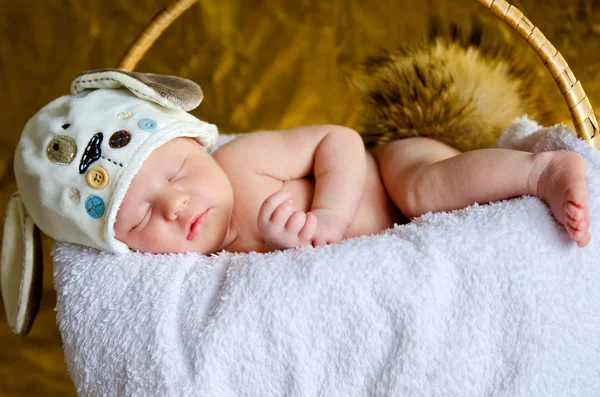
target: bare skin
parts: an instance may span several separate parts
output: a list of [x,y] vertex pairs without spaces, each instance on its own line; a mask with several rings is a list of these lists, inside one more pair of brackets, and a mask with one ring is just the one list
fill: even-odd
[[[554,216],[566,229],[572,239],[581,247],[585,247],[591,239],[589,232],[590,222],[587,187],[584,177],[585,164],[581,156],[572,151],[559,151],[534,153],[503,149],[486,149],[462,153],[439,142],[423,138],[411,138],[375,148],[376,155],[387,165],[381,168],[383,179],[389,194],[406,215],[412,218],[427,212],[450,211],[476,203],[486,203],[526,195],[537,196],[548,204]],[[402,186],[412,186],[408,193]],[[399,180],[403,180],[404,184],[395,184]]]
[[360,136],[353,130],[341,126],[317,125],[282,131],[260,132],[242,135],[210,155],[196,142],[187,138],[178,138],[156,149],[146,161],[132,182],[119,211],[115,228],[116,237],[135,250],[154,253],[185,252],[215,253],[223,250],[233,252],[266,252],[308,245],[316,246],[336,243],[346,238],[376,233],[428,212],[451,211],[476,203],[484,203],[527,195],[538,196],[548,204],[553,214],[580,248],[588,245],[590,219],[583,159],[575,152],[561,151],[535,154],[513,150],[489,149],[463,153],[439,142],[425,138],[407,138],[365,151]]
[[532,193],[547,202],[556,218],[566,229],[572,239],[577,242],[580,247],[585,247],[591,240],[589,229],[591,220],[589,211],[587,186],[584,178],[585,164],[581,156],[573,152],[562,151],[551,153],[543,153],[538,156],[538,171],[540,175],[536,188]]

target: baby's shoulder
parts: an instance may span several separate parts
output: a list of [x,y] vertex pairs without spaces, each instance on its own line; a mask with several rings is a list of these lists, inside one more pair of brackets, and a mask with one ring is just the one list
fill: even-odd
[[260,172],[262,165],[260,151],[260,145],[255,146],[260,138],[251,133],[247,133],[242,135],[227,143],[213,153],[213,157],[221,169],[227,176],[234,193],[234,197],[244,197],[244,200],[235,202],[235,209],[244,213],[256,214],[261,204],[267,196],[280,189],[281,182],[269,176],[264,173]]
[[244,133],[220,147],[212,155],[213,158],[234,183],[237,180],[248,180],[258,178],[261,176],[259,171],[263,165],[264,153],[265,149],[262,143],[264,137],[256,133]]
[[253,165],[259,165],[264,157],[266,150],[267,152],[266,144],[268,137],[260,132],[240,134],[219,148],[213,153],[213,157],[221,166],[236,167],[243,167],[247,169],[253,169]]

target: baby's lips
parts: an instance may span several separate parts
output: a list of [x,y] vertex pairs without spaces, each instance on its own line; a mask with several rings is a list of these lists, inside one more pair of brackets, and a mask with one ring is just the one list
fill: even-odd
[[187,240],[192,240],[196,237],[198,233],[200,228],[204,222],[208,214],[209,209],[208,209],[203,212],[203,213],[196,217],[194,217],[193,221],[190,226],[190,230],[188,236],[187,235]]

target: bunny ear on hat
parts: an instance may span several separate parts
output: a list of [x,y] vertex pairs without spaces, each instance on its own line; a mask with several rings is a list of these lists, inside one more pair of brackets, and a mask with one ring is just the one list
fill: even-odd
[[42,292],[42,282],[43,270],[40,232],[29,216],[18,193],[14,193],[8,204],[2,243],[2,251],[0,263],[0,284],[5,311],[8,322],[14,333],[24,336],[29,332],[39,308]]
[[71,94],[77,94],[87,89],[97,89],[106,88],[110,89],[121,88],[126,88],[140,98],[154,102],[165,107],[178,110],[189,111],[194,109],[201,103],[203,96],[200,86],[190,80],[175,76],[171,76],[148,73],[128,72],[116,69],[98,69],[84,72],[76,76],[71,83]]

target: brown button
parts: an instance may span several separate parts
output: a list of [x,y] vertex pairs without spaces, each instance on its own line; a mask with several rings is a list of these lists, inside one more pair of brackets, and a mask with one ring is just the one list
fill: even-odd
[[86,178],[88,185],[94,189],[100,190],[104,188],[108,184],[109,178],[108,174],[104,168],[100,167],[94,167],[87,172]]
[[126,146],[130,143],[131,139],[131,135],[128,131],[124,130],[120,130],[112,134],[109,140],[109,146],[116,149],[121,148]]

